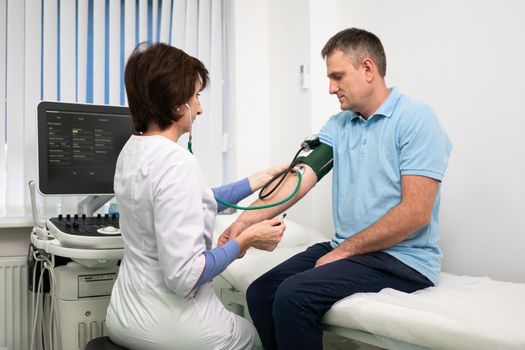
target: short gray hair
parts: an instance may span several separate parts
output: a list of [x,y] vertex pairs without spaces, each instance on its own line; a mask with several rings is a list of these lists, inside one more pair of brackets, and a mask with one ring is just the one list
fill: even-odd
[[335,50],[340,50],[346,54],[352,56],[353,62],[356,67],[367,57],[372,59],[372,60],[378,68],[379,74],[384,78],[386,74],[386,57],[383,46],[379,38],[372,33],[362,29],[354,28],[349,28],[341,31],[331,37],[322,49],[321,54],[324,60],[328,56]]

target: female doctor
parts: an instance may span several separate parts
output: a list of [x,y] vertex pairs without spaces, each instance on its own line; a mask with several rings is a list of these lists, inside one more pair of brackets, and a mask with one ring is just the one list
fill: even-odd
[[[176,48],[163,44],[155,44],[146,48],[140,43],[128,60],[125,70],[125,82],[129,105],[137,135],[132,135],[118,157],[114,183],[116,198],[120,213],[120,225],[124,242],[124,255],[117,280],[114,286],[106,319],[108,333],[112,341],[130,349],[150,350],[171,349],[251,349],[255,336],[255,329],[248,321],[226,310],[214,293],[210,281],[250,247],[272,251],[280,241],[286,226],[278,219],[267,220],[248,228],[237,237],[223,246],[211,250],[214,221],[218,207],[211,190],[204,184],[197,160],[189,151],[176,143],[181,135],[191,130],[192,121],[203,112],[199,100],[199,93],[208,84],[208,71],[199,60]],[[253,175],[236,183],[212,190],[219,196],[230,202],[238,201],[259,188],[284,167],[277,167]]]

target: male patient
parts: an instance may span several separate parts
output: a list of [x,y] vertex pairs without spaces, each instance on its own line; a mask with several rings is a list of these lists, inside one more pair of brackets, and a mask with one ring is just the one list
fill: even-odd
[[[314,245],[272,269],[252,283],[247,292],[249,310],[265,349],[322,349],[322,334],[321,319],[334,303],[341,299],[358,292],[378,292],[384,288],[391,288],[410,293],[436,284],[439,278],[441,253],[438,247],[439,229],[440,183],[443,178],[451,148],[448,137],[429,106],[405,95],[397,88],[388,88],[385,83],[386,59],[383,47],[377,36],[362,29],[350,28],[335,34],[321,51],[326,63],[330,94],[337,95],[342,111],[329,119],[319,134],[322,145],[331,147],[333,152],[333,217],[336,231],[331,241]],[[319,174],[305,164],[302,185],[294,199],[275,208],[245,212],[223,234],[218,241],[222,244],[255,222],[275,216],[303,197],[317,183]],[[277,193],[263,201],[259,200],[254,205],[277,201],[290,195],[298,178],[289,176]]]

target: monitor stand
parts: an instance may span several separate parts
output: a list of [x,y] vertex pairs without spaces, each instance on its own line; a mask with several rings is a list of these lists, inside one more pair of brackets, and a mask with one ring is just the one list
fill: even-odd
[[90,195],[78,203],[77,208],[78,214],[86,214],[86,216],[93,216],[94,212],[95,212],[106,203],[112,199],[115,195]]

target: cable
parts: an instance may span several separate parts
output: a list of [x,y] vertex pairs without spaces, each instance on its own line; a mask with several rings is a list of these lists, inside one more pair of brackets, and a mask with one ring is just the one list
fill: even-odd
[[30,350],[34,349],[35,342],[34,344],[36,328],[37,323],[38,315],[40,300],[41,289],[43,289],[42,278],[43,280],[44,269],[41,269],[40,275],[38,283],[36,301],[36,309],[34,314],[33,325],[31,341],[31,346]]
[[50,349],[53,349],[53,328],[54,304],[55,300],[54,299],[54,287],[55,289],[54,273],[51,266],[46,262],[44,266],[48,271],[51,277],[50,278],[50,295],[51,301],[49,311],[49,320],[48,324],[49,330],[49,337]]
[[[60,336],[60,324],[56,308],[56,297],[57,283],[54,268],[54,262],[47,256],[38,251],[34,251],[33,256],[35,261],[35,265],[33,271],[33,294],[31,298],[32,316],[32,320],[31,343],[30,350],[34,350],[36,344],[35,340],[40,306],[40,300],[41,294],[46,294],[43,292],[44,286],[43,280],[44,278],[44,273],[47,271],[50,277],[50,292],[49,321],[46,330],[45,317],[45,299],[42,299],[42,320],[41,318],[43,349],[55,349],[54,347],[53,325],[56,325],[56,330],[58,349],[61,349]],[[36,284],[36,271],[40,266],[40,275],[38,279],[38,284]],[[48,335],[47,342],[45,335],[47,330]],[[46,343],[49,343],[49,348],[48,347]]]
[[[35,303],[36,303],[35,299],[36,295],[35,296],[36,278],[36,267],[38,263],[35,257],[35,264],[33,270],[32,288],[33,288],[32,292],[31,301],[31,313],[32,317],[31,321],[34,319],[35,315]],[[30,350],[33,350],[34,344],[34,332],[32,332],[31,343],[31,345]],[[31,322],[31,326],[34,323],[32,322]],[[32,253],[35,254],[35,252]]]
[[54,270],[54,265],[48,257],[42,256],[42,260],[44,260],[43,267],[48,271],[50,278],[50,297],[51,299],[49,311],[49,321],[48,325],[50,349],[53,349],[53,321],[57,319],[55,307],[56,280]]
[[53,269],[50,271],[52,275],[53,285],[53,291],[51,295],[52,300],[56,300],[55,301],[52,306],[52,311],[54,315],[54,322],[56,325],[56,334],[58,341],[57,340],[57,345],[58,345],[56,350],[61,350],[62,348],[62,344],[60,319],[57,315],[56,295],[57,287],[57,281],[54,269],[54,261],[53,264]]

